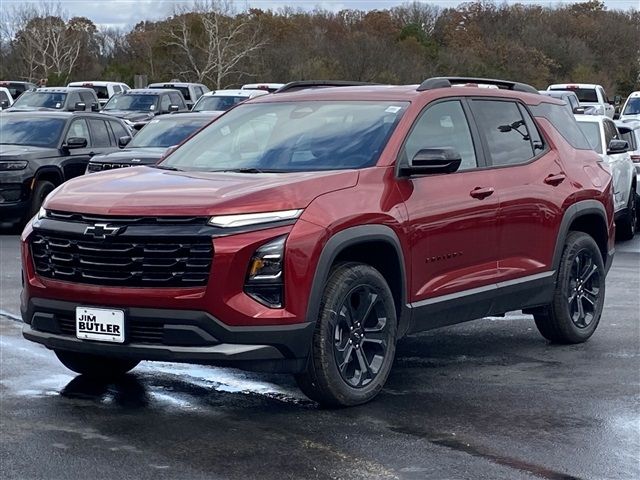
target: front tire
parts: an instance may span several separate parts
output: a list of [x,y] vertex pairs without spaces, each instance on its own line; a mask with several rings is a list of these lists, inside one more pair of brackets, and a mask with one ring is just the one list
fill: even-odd
[[63,365],[74,372],[92,377],[101,378],[115,378],[125,374],[134,368],[139,364],[139,360],[103,356],[60,350],[55,350],[55,354]]
[[627,205],[625,213],[621,216],[616,226],[617,233],[620,240],[631,240],[635,235],[638,221],[637,214],[637,198],[634,187],[632,188],[629,197],[628,205]]
[[36,215],[39,211],[43,203],[46,198],[56,187],[52,182],[46,181],[38,181],[35,185],[32,195],[31,205],[28,213],[28,217],[24,219],[24,223],[28,221]]
[[561,259],[552,303],[534,314],[535,323],[541,334],[551,342],[568,344],[585,342],[593,335],[599,323],[604,303],[605,293],[605,271],[601,253],[592,237],[582,232],[570,232],[567,237]]
[[360,405],[374,398],[382,388],[389,374],[395,354],[397,330],[397,319],[393,296],[383,276],[374,268],[368,265],[356,263],[344,263],[333,269],[325,286],[306,371],[296,376],[297,383],[303,392],[310,398],[325,406],[335,407]]

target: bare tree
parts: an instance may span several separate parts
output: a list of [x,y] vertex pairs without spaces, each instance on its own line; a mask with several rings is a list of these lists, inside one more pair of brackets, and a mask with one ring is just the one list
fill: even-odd
[[183,6],[176,9],[169,23],[163,45],[175,49],[173,60],[180,76],[186,76],[202,82],[209,78],[216,88],[220,88],[227,77],[233,74],[242,74],[237,70],[241,62],[264,46],[264,42],[260,38],[260,32],[255,27],[256,23],[250,14],[236,14],[230,0],[206,0],[196,2],[190,7]]
[[58,79],[66,80],[73,71],[76,65],[86,34],[86,22],[68,22],[65,14],[59,4],[44,3],[38,4],[30,4],[26,3],[14,9],[11,15],[13,28],[15,32],[13,43],[15,52],[23,67],[23,76],[32,80],[39,78],[47,78],[53,75]]

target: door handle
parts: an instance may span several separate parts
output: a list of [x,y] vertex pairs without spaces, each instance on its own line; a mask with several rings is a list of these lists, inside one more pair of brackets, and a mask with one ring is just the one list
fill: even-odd
[[548,175],[544,180],[544,184],[545,183],[549,185],[556,186],[563,182],[566,178],[566,175],[563,173],[560,173],[556,174],[552,174]]
[[493,194],[494,192],[494,188],[490,187],[476,187],[470,192],[470,196],[474,198],[481,199],[483,199]]

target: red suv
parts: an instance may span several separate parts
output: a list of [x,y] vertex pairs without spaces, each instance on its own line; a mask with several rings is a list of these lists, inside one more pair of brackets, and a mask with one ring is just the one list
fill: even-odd
[[[294,373],[303,392],[326,405],[354,405],[368,401],[382,389],[393,362],[396,342],[403,335],[515,310],[533,314],[540,333],[552,342],[573,343],[587,341],[598,325],[604,303],[605,277],[612,260],[614,231],[611,177],[562,103],[539,94],[529,85],[497,80],[434,77],[417,86],[366,86],[312,89],[258,98],[232,109],[182,144],[157,166],[110,171],[71,180],[52,193],[22,235],[24,336],[53,350],[65,366],[78,373],[106,376],[126,373],[142,359],[229,365],[249,369]],[[484,82],[501,88],[478,88]]]

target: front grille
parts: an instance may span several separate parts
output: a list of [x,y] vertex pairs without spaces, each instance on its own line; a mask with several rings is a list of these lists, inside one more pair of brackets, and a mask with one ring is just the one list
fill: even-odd
[[102,171],[114,169],[130,167],[135,166],[139,166],[127,163],[88,163],[88,172],[92,173]]
[[[132,343],[153,344],[157,345],[164,344],[164,324],[160,323],[156,324],[127,321],[127,330],[125,335],[126,341]],[[76,321],[72,318],[59,318],[58,322],[60,331],[63,335],[76,336]]]
[[132,240],[115,239],[99,240],[61,234],[34,233],[30,240],[31,249],[36,272],[43,277],[72,282],[111,286],[142,287],[185,287],[202,286],[207,284],[213,256],[213,247],[209,237],[176,240],[166,239],[143,238]]
[[67,222],[88,223],[115,223],[119,225],[201,225],[206,225],[208,218],[202,217],[169,216],[163,217],[157,216],[149,217],[127,216],[108,216],[92,214],[47,210],[47,217],[55,220],[59,220]]

